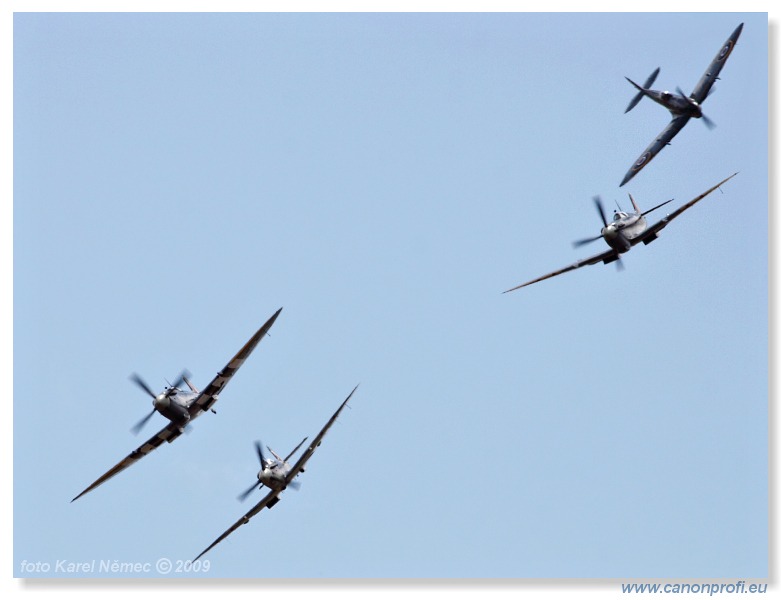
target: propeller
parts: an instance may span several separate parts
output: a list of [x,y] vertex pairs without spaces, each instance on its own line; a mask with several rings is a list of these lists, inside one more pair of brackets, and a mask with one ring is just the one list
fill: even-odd
[[140,432],[149,420],[156,412],[156,408],[153,408],[151,412],[144,417],[130,429],[135,436]]
[[[237,497],[239,501],[244,501],[250,493],[256,489],[263,487],[263,483],[256,481],[247,489],[243,492]],[[259,441],[255,441],[255,447],[258,458],[260,464],[261,470],[265,469],[266,463],[261,444]]]
[[260,441],[256,441],[255,444],[256,451],[259,461],[261,468],[265,468],[265,457],[264,457]]
[[[603,206],[601,200],[600,196],[594,196],[593,199],[599,215],[604,226],[607,227],[608,225]],[[572,243],[574,247],[579,247],[600,239],[602,238],[602,234],[589,238],[578,240]]]
[[264,485],[256,481],[246,490],[237,496],[237,499],[242,502],[249,496],[249,494],[253,492],[256,488],[259,489]]
[[[156,396],[149,386],[137,373],[132,373],[129,379],[155,400]],[[135,435],[137,435],[155,413],[157,408],[153,407],[152,411],[135,424],[131,429],[131,432]]]
[[597,240],[602,239],[602,237],[603,236],[599,235],[594,237],[574,241],[573,243],[573,247],[577,248],[590,243]]
[[714,122],[704,114],[702,114],[701,118],[703,123],[704,123],[709,130],[713,130],[716,126],[715,122]]
[[175,392],[186,380],[189,375],[190,375],[186,369],[181,372],[179,376],[173,385],[169,385],[166,391],[166,395],[169,396]]
[[[700,117],[708,129],[711,130],[717,126],[712,120],[702,113],[700,107]],[[690,105],[695,105],[699,106],[693,99],[688,96],[682,91],[680,87],[677,87],[676,89],[679,95],[683,97]]]
[[130,376],[131,381],[135,382],[138,386],[154,399],[156,395],[141,377],[138,374],[134,373]]
[[676,88],[677,93],[683,98],[690,104],[694,101],[689,97],[689,96],[684,93],[682,89],[678,86]]
[[600,216],[604,226],[607,227],[608,224],[603,207],[600,196],[593,196],[593,200]]
[[[148,395],[153,399],[153,410],[145,416],[131,428],[131,432],[136,435],[140,432],[149,420],[154,415],[157,410],[156,402],[158,397],[141,376],[136,373],[132,373],[129,378],[133,382]],[[173,395],[178,388],[186,379],[189,374],[187,370],[183,370],[179,377],[174,384],[167,387],[165,393],[166,398]]]

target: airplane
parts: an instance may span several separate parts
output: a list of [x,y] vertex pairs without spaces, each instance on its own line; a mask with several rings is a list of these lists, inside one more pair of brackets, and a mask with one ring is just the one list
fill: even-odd
[[323,438],[357,389],[357,385],[347,397],[292,467],[288,461],[308,438],[304,438],[284,459],[268,448],[275,459],[269,459],[264,456],[259,442],[254,442],[261,468],[257,475],[257,482],[239,496],[239,500],[244,500],[251,492],[264,486],[269,488],[267,495],[229,528],[195,558],[193,562],[197,560],[241,526],[246,524],[265,507],[270,509],[278,503],[280,494],[288,487],[298,488],[299,482],[295,480],[299,473],[303,473],[306,464],[321,443]]
[[733,49],[742,31],[743,22],[733,32],[714,58],[705,72],[690,94],[686,96],[678,86],[676,95],[666,91],[658,91],[649,89],[659,73],[659,67],[650,76],[642,87],[630,79],[626,78],[638,91],[626,109],[625,113],[633,109],[642,98],[646,96],[668,109],[673,117],[669,124],[650,144],[628,170],[619,187],[627,183],[651,161],[677,134],[688,122],[691,118],[699,118],[711,129],[716,125],[702,113],[701,105],[708,96],[720,72]]
[[[186,372],[182,373],[174,384],[167,387],[159,394],[155,394],[147,384],[135,373],[129,378],[153,398],[153,410],[131,429],[136,434],[156,412],[169,419],[169,423],[156,434],[118,463],[70,501],[73,502],[142,458],[161,445],[164,441],[170,443],[182,434],[189,423],[206,411],[216,412],[213,408],[221,392],[269,330],[281,312],[282,308],[276,311],[202,391],[198,391],[188,379]],[[184,381],[190,389],[189,393],[178,388]]]
[[615,212],[613,222],[608,224],[601,201],[598,196],[593,198],[604,226],[598,236],[577,241],[572,244],[577,247],[603,238],[610,247],[607,251],[589,258],[581,260],[573,264],[502,292],[507,293],[532,284],[588,265],[592,265],[600,262],[607,264],[617,261],[617,265],[621,265],[621,254],[627,252],[635,245],[641,242],[646,245],[657,239],[659,232],[667,226],[671,221],[725,183],[737,174],[736,172],[708,190],[669,214],[649,228],[645,219],[645,215],[667,204],[673,200],[666,201],[642,213],[630,193],[630,198],[635,212],[629,213],[619,210]]

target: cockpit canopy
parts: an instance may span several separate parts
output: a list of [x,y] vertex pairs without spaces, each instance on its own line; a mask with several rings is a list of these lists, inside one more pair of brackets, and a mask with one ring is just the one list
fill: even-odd
[[628,214],[622,211],[614,211],[614,213],[613,220],[617,222],[628,217]]

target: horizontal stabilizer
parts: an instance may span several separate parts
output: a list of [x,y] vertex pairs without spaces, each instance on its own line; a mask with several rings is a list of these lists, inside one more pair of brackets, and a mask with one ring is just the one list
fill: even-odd
[[626,78],[638,91],[629,104],[625,111],[625,114],[635,107],[645,94],[645,92],[654,82],[660,72],[660,68],[657,68],[647,79],[643,87],[640,86],[630,79]]

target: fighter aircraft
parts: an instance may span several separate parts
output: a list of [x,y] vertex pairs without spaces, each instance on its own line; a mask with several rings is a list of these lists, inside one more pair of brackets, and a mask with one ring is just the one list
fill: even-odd
[[713,122],[702,113],[701,105],[708,96],[720,72],[733,49],[742,31],[743,22],[733,32],[717,54],[689,96],[685,95],[678,86],[676,95],[666,91],[649,90],[661,70],[657,67],[642,87],[630,79],[626,78],[638,91],[624,112],[630,111],[645,95],[669,110],[673,118],[664,130],[652,142],[629,169],[619,187],[627,183],[659,153],[692,118],[701,118],[708,128],[714,127]]
[[[133,464],[158,447],[165,441],[170,443],[182,434],[189,423],[203,413],[210,410],[216,414],[212,407],[217,402],[219,394],[235,374],[269,330],[281,312],[282,308],[279,308],[215,377],[204,390],[199,392],[188,379],[186,373],[182,373],[177,381],[159,394],[155,394],[147,384],[136,374],[131,375],[131,379],[149,395],[153,398],[153,410],[131,429],[137,433],[157,411],[168,419],[169,423],[155,435],[117,464],[70,501],[74,501]],[[189,386],[190,392],[179,389],[183,381]]]
[[607,264],[617,261],[620,266],[620,254],[627,252],[635,245],[641,242],[647,245],[656,239],[660,231],[666,227],[670,222],[737,174],[735,173],[666,216],[655,224],[648,227],[645,219],[645,215],[667,204],[673,200],[666,201],[642,213],[631,195],[629,196],[635,211],[631,214],[620,210],[616,211],[612,222],[608,223],[599,197],[593,197],[596,207],[604,225],[599,236],[573,242],[577,247],[603,238],[610,247],[609,250],[517,286],[502,293],[507,293],[532,284],[588,265],[592,265],[600,262]]
[[279,501],[280,494],[288,487],[298,488],[298,482],[294,480],[298,474],[304,472],[304,467],[326,434],[356,390],[357,385],[347,397],[292,467],[287,462],[308,438],[303,439],[294,450],[283,459],[269,448],[275,459],[264,458],[260,443],[256,441],[255,446],[261,468],[257,475],[258,482],[253,483],[251,487],[240,495],[238,499],[242,500],[257,488],[265,486],[270,490],[267,495],[229,528],[195,558],[193,562],[197,560],[241,526],[248,523],[250,519],[266,507],[270,509]]

